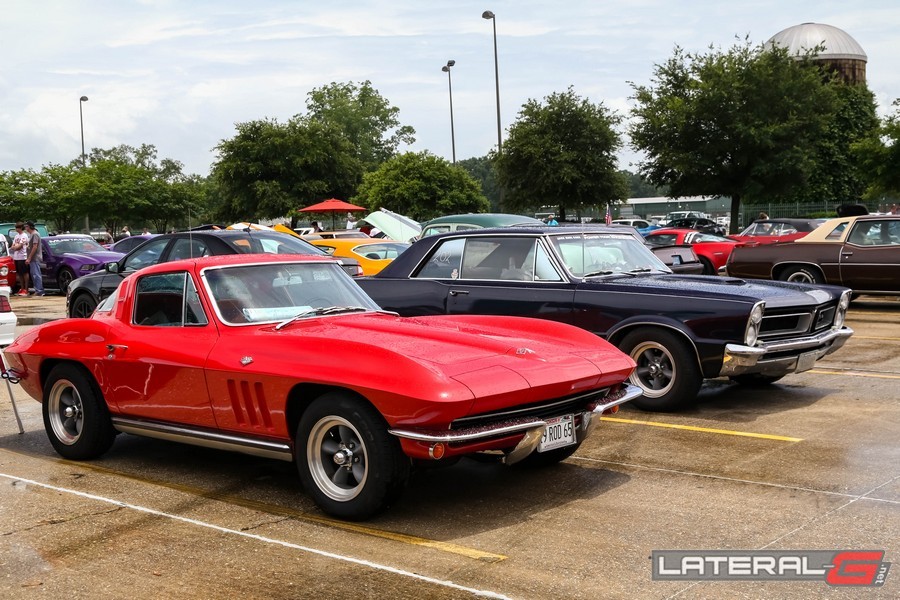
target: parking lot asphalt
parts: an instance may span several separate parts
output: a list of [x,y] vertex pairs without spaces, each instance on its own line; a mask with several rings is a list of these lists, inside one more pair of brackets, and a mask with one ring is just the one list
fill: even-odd
[[[890,572],[883,588],[834,587],[822,582],[676,582],[651,580],[652,550],[885,550],[885,561],[896,562],[900,548],[900,366],[900,301],[864,298],[852,304],[848,322],[856,333],[842,350],[818,362],[815,368],[764,388],[745,388],[723,379],[705,383],[695,407],[675,414],[646,413],[629,407],[608,418],[570,460],[551,469],[531,470],[466,460],[452,466],[418,473],[397,505],[367,523],[345,523],[325,517],[303,493],[291,464],[123,435],[102,459],[85,463],[62,460],[52,450],[43,429],[40,405],[12,386],[25,431],[19,435],[6,390],[0,392],[0,597],[25,598],[54,594],[71,598],[294,598],[352,596],[364,598],[844,598],[900,596],[900,573]],[[20,322],[64,316],[63,297],[12,299]]]

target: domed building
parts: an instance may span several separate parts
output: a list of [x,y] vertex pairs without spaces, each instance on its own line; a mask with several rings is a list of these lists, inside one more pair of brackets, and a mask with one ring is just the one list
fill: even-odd
[[786,48],[790,55],[803,56],[809,51],[819,47],[825,49],[820,49],[814,60],[825,63],[828,68],[840,74],[847,83],[864,83],[866,79],[866,71],[867,55],[857,41],[841,29],[829,25],[817,23],[804,23],[783,30],[770,38],[766,43]]

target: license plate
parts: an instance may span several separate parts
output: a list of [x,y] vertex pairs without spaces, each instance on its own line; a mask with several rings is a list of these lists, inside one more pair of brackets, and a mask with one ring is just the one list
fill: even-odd
[[817,354],[816,350],[811,352],[804,353],[799,356],[797,364],[796,372],[801,372],[809,370],[813,368],[817,359]]
[[563,415],[563,416],[546,419],[547,424],[537,449],[538,452],[544,452],[558,448],[574,444],[576,441],[574,429],[574,414]]

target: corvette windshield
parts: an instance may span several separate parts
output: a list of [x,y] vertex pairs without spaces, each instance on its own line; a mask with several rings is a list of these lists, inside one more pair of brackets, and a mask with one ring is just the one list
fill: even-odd
[[336,263],[259,263],[231,267],[207,269],[203,276],[217,312],[224,322],[232,324],[243,324],[281,322],[306,313],[322,315],[337,314],[342,311],[320,310],[335,307],[353,307],[363,311],[380,309]]
[[617,274],[659,271],[668,272],[669,270],[647,247],[632,236],[584,233],[579,234],[552,236],[552,241],[569,272],[576,277],[588,277]]

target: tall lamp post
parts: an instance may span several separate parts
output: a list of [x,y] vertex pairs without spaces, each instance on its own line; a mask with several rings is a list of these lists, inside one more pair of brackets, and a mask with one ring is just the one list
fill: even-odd
[[80,125],[81,131],[81,153],[82,165],[84,168],[86,161],[84,139],[83,116],[83,103],[89,100],[87,96],[84,95],[80,97],[79,106]]
[[448,77],[448,87],[449,93],[450,113],[451,131],[452,153],[452,160],[454,165],[456,161],[455,154],[455,137],[453,113],[452,92],[451,69],[455,64],[455,60],[450,59],[446,65],[442,67],[442,71],[447,73]]
[[[491,10],[483,11],[482,18],[492,21],[493,27],[493,36],[495,68],[496,104],[497,119],[498,155],[502,153],[502,138],[501,129],[500,106],[499,81],[499,73],[498,60],[497,43],[496,20],[495,15]],[[499,185],[499,203],[501,211],[503,204],[503,187]]]

